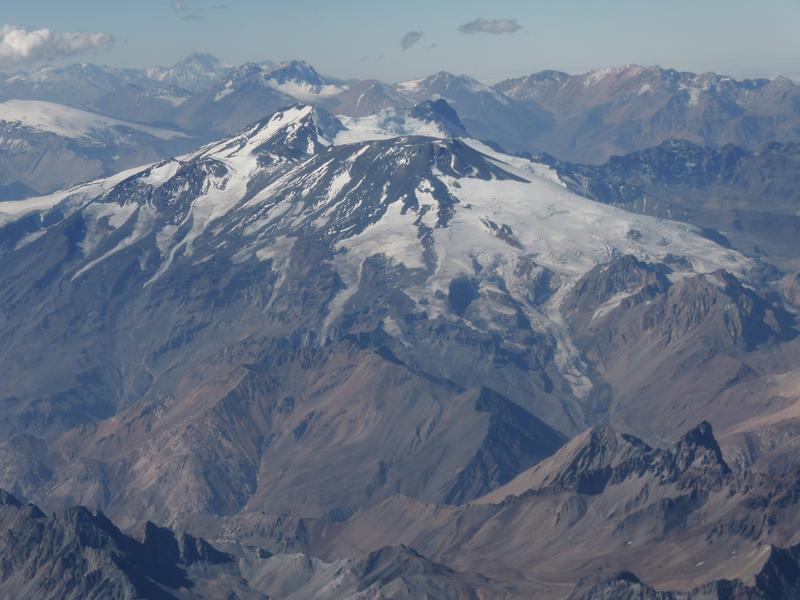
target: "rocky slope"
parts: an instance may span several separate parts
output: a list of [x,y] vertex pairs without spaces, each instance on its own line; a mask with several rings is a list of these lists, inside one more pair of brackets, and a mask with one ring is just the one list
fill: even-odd
[[[460,507],[422,504],[400,496],[346,515],[301,520],[303,553],[285,548],[278,522],[259,516],[266,529],[251,526],[228,531],[214,543],[148,523],[125,534],[103,515],[78,506],[49,515],[0,491],[1,547],[7,557],[0,580],[0,594],[49,598],[218,598],[371,598],[375,597],[449,599],[541,597],[545,598],[695,600],[703,598],[792,598],[797,594],[800,568],[796,538],[798,492],[797,471],[782,478],[744,470],[734,473],[726,463],[710,426],[702,422],[669,448],[652,448],[635,437],[601,425],[581,434],[552,456],[488,495]],[[581,549],[586,543],[603,551],[585,554]]]
[[[669,448],[652,448],[637,438],[600,426],[579,435],[555,454],[488,495],[461,507],[432,506],[397,498],[359,511],[340,523],[309,523],[308,548],[330,557],[380,546],[386,536],[443,560],[461,571],[478,572],[494,578],[505,572],[512,597],[595,598],[727,598],[726,591],[737,590],[741,598],[793,597],[797,583],[797,550],[775,550],[770,544],[790,545],[796,542],[797,470],[786,477],[771,477],[749,471],[734,472],[725,462],[709,425],[702,422]],[[632,576],[615,577],[626,570],[636,572],[647,585]],[[660,597],[652,588],[680,590]]]
[[0,523],[3,529],[0,544],[5,559],[0,577],[0,596],[51,599],[126,599],[165,600],[184,598],[220,598],[253,599],[284,598],[307,599],[388,597],[402,599],[474,599],[498,586],[488,580],[462,574],[433,561],[404,546],[381,548],[361,559],[327,563],[301,555],[274,555],[262,548],[228,545],[231,552],[222,552],[203,540],[148,523],[135,535],[125,534],[101,513],[94,514],[84,507],[75,507],[48,517],[33,505],[25,505],[0,489]]

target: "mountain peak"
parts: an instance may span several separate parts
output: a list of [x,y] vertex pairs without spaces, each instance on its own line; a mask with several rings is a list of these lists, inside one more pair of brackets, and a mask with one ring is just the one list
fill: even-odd
[[261,165],[288,160],[297,160],[316,153],[322,149],[331,145],[337,133],[343,129],[341,122],[322,108],[307,104],[295,104],[282,109],[244,129],[234,137],[208,147],[201,152],[199,156],[226,158],[257,156]]
[[274,67],[267,70],[269,78],[279,83],[285,83],[288,81],[301,81],[311,85],[318,86],[330,83],[325,79],[315,70],[313,66],[306,62],[301,60],[290,60],[279,64]]
[[214,70],[223,66],[221,61],[216,57],[210,53],[194,52],[174,65],[176,67],[180,67],[178,66],[201,68],[207,70]]
[[469,93],[489,93],[493,95],[498,94],[492,88],[467,75],[459,75],[446,71],[440,71],[421,79],[411,80],[397,84],[397,89],[419,99],[421,94],[428,95],[439,95]]
[[696,462],[704,465],[715,466],[725,473],[731,471],[722,455],[721,449],[714,435],[711,423],[703,421],[683,435],[675,446],[673,452],[681,470],[686,470]]
[[461,137],[466,135],[466,130],[457,113],[446,100],[441,98],[434,100],[427,100],[416,105],[410,109],[409,114],[411,117],[419,119],[425,122],[438,125],[448,137]]

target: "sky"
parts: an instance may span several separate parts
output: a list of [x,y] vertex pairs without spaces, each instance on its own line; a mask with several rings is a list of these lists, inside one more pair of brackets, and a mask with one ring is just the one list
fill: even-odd
[[446,70],[491,82],[550,68],[578,74],[596,68],[635,63],[695,71],[714,71],[738,77],[787,76],[800,80],[800,0],[536,0],[140,0],[133,2],[98,0],[4,0],[0,20],[0,70],[28,69],[44,63],[89,62],[124,67],[170,65],[194,51],[210,52],[231,65],[248,61],[305,59],[323,73],[344,78],[368,78],[399,81]]

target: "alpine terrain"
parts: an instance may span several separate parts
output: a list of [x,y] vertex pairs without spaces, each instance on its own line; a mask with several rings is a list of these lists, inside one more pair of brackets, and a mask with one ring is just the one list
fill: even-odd
[[[797,600],[800,596],[800,83],[793,78],[798,11],[785,3],[663,6],[658,3],[505,3],[503,9],[450,0],[428,3],[223,3],[183,0],[103,7],[42,1],[8,3],[0,30],[0,600]],[[735,77],[706,70],[729,65]],[[608,67],[620,58],[644,63]]]
[[[95,597],[239,597],[488,597],[619,598],[660,597],[701,598],[735,588],[747,597],[792,597],[797,589],[797,502],[796,363],[800,350],[792,304],[779,292],[783,276],[743,241],[734,245],[690,215],[681,222],[625,205],[639,200],[613,192],[627,180],[666,191],[661,181],[637,175],[641,162],[594,168],[510,155],[475,139],[446,100],[385,108],[370,116],[338,118],[319,106],[294,104],[198,150],[34,199],[0,203],[2,371],[0,485],[8,491],[3,509],[5,553],[13,555],[0,585],[8,594]],[[75,558],[50,566],[55,547]]]

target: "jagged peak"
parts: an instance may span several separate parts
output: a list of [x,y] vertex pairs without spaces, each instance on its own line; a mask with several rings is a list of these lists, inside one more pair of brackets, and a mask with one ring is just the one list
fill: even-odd
[[507,484],[478,500],[477,503],[497,503],[510,496],[519,496],[530,491],[542,490],[569,491],[574,493],[592,495],[602,493],[606,487],[630,478],[648,475],[665,484],[682,481],[687,482],[710,475],[713,479],[730,473],[709,423],[703,422],[688,432],[673,447],[666,449],[654,449],[633,435],[621,433],[609,425],[598,424],[576,436],[550,457],[523,473]]
[[370,553],[356,568],[361,578],[366,580],[366,586],[384,577],[394,575],[400,572],[405,576],[423,574],[442,574],[453,573],[453,570],[426,557],[407,545],[402,544],[397,546],[385,546]]
[[336,134],[344,128],[341,122],[322,108],[307,104],[295,104],[281,109],[249,126],[234,136],[210,146],[198,154],[203,157],[229,158],[234,155],[243,156],[262,154],[270,152],[291,159],[295,159],[314,154],[331,145]]
[[716,440],[713,434],[713,430],[712,426],[709,422],[704,420],[685,434],[681,439],[680,443],[684,443],[702,446],[709,448],[718,448]]
[[409,110],[409,115],[414,118],[437,125],[441,129],[443,133],[449,137],[461,137],[467,135],[466,129],[457,113],[445,99],[427,100],[416,105]]
[[730,470],[722,455],[721,449],[713,433],[713,429],[709,421],[703,421],[687,432],[677,443],[673,449],[674,454],[679,461],[678,465],[681,470],[686,470],[699,458],[701,462],[708,463],[708,459],[711,459],[711,466],[716,466],[727,474]]
[[601,492],[613,478],[620,479],[632,471],[641,472],[646,466],[648,457],[653,451],[646,443],[632,435],[621,433],[607,424],[598,424],[573,438],[550,457],[519,475],[509,483],[480,499],[479,503],[497,503],[510,496],[518,496],[533,490],[568,490],[576,493],[593,495]]

